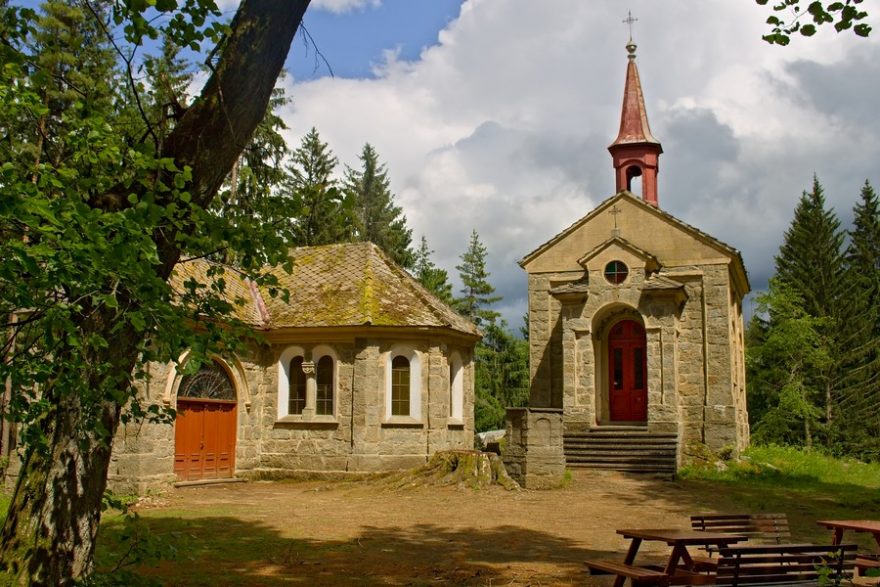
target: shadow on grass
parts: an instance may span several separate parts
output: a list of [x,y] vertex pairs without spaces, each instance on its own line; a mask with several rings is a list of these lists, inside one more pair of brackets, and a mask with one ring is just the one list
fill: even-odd
[[[293,585],[484,585],[585,584],[587,577],[583,562],[590,558],[619,558],[618,553],[585,549],[566,539],[541,532],[510,526],[481,529],[450,529],[434,524],[386,528],[367,527],[355,539],[347,541],[328,541],[287,538],[270,526],[229,517],[214,517],[190,519],[149,517],[144,519],[154,534],[178,549],[177,559],[137,569],[139,573],[156,577],[165,585],[246,585],[250,586]],[[97,563],[106,570],[128,546],[121,538],[122,525],[112,520],[102,527]]]

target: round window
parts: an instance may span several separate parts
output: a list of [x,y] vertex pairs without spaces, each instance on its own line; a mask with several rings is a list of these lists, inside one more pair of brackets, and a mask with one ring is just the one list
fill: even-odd
[[608,282],[615,284],[620,284],[628,277],[628,268],[622,261],[611,261],[605,266],[604,275]]

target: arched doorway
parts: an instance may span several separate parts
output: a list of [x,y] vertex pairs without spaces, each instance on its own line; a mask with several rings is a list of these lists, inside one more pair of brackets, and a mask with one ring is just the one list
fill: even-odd
[[634,320],[623,320],[613,326],[608,335],[608,363],[609,413],[611,422],[647,422],[647,375],[646,340],[644,327]]
[[175,449],[174,472],[181,481],[233,477],[236,436],[236,397],[234,384],[225,368],[217,362],[213,361],[204,365],[194,374],[185,376],[180,383],[177,396],[177,412],[175,428]]

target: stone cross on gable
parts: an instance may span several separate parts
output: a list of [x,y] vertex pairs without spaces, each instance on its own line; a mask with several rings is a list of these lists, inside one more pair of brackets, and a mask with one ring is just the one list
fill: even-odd
[[612,214],[614,221],[614,228],[612,231],[612,236],[620,236],[620,230],[618,226],[617,217],[622,211],[618,206],[616,202],[610,209],[610,214]]

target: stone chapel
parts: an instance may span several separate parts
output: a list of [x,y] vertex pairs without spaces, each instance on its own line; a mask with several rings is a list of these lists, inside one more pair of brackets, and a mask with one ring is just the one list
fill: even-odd
[[737,453],[748,445],[749,431],[746,402],[742,298],[751,290],[740,252],[661,209],[657,183],[662,146],[650,131],[636,60],[636,46],[630,39],[619,134],[609,148],[616,179],[617,193],[519,261],[528,276],[530,364],[531,383],[529,408],[509,409],[505,462],[512,475],[529,488],[557,483],[567,465],[674,474],[679,466],[708,451]]

